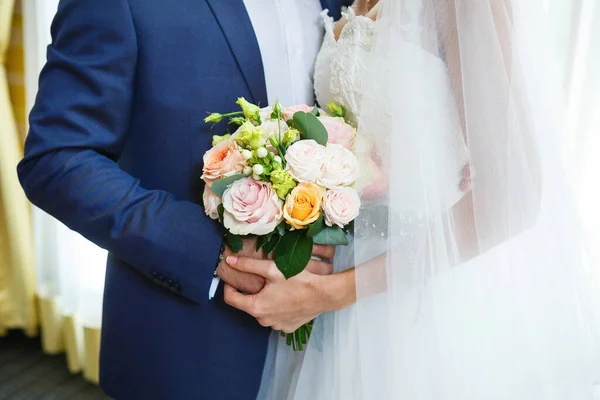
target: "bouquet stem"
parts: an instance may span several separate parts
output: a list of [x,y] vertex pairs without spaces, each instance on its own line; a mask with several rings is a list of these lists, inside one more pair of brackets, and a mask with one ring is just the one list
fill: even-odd
[[281,332],[282,337],[286,337],[286,342],[288,346],[292,346],[294,351],[303,351],[305,345],[307,345],[310,335],[312,331],[314,321],[312,321],[303,325],[294,332],[289,334],[285,334],[284,332]]

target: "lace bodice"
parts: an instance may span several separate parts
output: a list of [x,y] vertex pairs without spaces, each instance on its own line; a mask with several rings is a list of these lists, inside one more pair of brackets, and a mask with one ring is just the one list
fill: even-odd
[[355,16],[353,9],[349,8],[345,17],[349,20],[337,41],[334,32],[334,22],[325,9],[322,14],[324,18],[326,32],[323,45],[316,61],[315,72],[315,91],[318,102],[323,106],[331,102],[344,106],[347,111],[348,118],[355,123],[361,106],[362,81],[366,66],[367,56],[373,42],[375,30],[373,25],[374,21],[367,17],[361,16]]
[[[399,190],[397,205],[402,214],[409,212],[430,212],[423,199],[423,193],[437,193],[442,208],[449,208],[465,195],[458,189],[462,170],[468,162],[468,151],[465,144],[454,93],[451,86],[446,64],[436,38],[427,36],[420,26],[433,18],[429,9],[422,7],[422,1],[405,3],[405,7],[411,6],[406,19],[398,22],[397,41],[394,45],[394,53],[377,62],[385,63],[374,68],[371,49],[381,44],[377,40],[379,22],[364,16],[356,16],[350,7],[345,15],[348,20],[336,42],[334,31],[334,22],[324,10],[323,14],[326,32],[323,44],[315,65],[315,91],[318,103],[323,107],[332,102],[345,107],[347,120],[359,127],[359,137],[376,137],[382,142],[377,145],[394,148],[394,182],[404,182]],[[390,114],[402,121],[401,126],[387,126],[391,118],[375,118],[365,115],[361,118],[361,114],[372,110],[362,110],[364,101],[366,106],[367,95],[370,103],[377,103],[376,112]],[[369,71],[391,75],[375,82],[387,82],[393,89],[366,87],[373,82],[363,82]],[[420,175],[412,172],[415,165],[423,165],[425,159],[435,160],[435,170],[420,172],[431,179],[424,181]],[[377,132],[388,132],[389,136],[383,136]],[[381,53],[381,48],[374,53]],[[391,95],[395,98],[384,98]]]

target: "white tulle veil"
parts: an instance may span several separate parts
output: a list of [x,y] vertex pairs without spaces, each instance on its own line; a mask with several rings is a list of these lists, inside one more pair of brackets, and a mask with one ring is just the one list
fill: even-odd
[[[377,165],[388,179],[373,186],[373,174],[366,167],[360,184],[363,190],[363,210],[355,225],[352,262],[356,265],[357,305],[318,319],[306,355],[270,354],[271,380],[271,399],[442,400],[595,400],[600,383],[600,361],[598,350],[598,266],[587,265],[575,208],[560,153],[563,131],[563,111],[558,78],[554,73],[548,38],[544,33],[542,9],[537,0],[382,0],[376,24],[376,37],[369,53],[362,93],[357,152]],[[473,174],[472,190],[464,194],[459,188],[462,168],[468,163]],[[282,360],[296,357],[292,364]]]

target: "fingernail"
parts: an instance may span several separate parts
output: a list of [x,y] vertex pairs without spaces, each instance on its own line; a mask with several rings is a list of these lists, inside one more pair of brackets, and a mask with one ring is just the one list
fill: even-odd
[[238,257],[236,256],[228,256],[226,260],[228,264],[233,265],[235,265],[237,263],[238,259]]

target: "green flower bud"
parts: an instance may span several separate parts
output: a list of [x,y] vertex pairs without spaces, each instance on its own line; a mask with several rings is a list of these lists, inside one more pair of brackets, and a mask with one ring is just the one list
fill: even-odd
[[271,116],[272,119],[281,119],[282,112],[282,108],[281,105],[279,101],[276,101],[275,105],[273,106],[273,110]]
[[295,129],[288,129],[284,134],[284,136],[282,142],[283,145],[287,146],[293,143],[297,140],[299,135],[299,131]]
[[232,117],[234,118],[230,118],[230,123],[240,125],[240,126],[244,124],[246,121],[246,119],[242,117]]
[[269,137],[269,141],[273,147],[278,147],[279,145],[278,139],[277,139],[276,135],[272,135]]
[[327,104],[327,108],[332,115],[336,117],[339,117],[344,118],[346,113],[346,109],[342,106],[331,102]]
[[297,184],[294,180],[292,176],[286,171],[282,169],[278,169],[271,172],[270,177],[272,184],[273,189],[275,190],[279,198],[285,199],[288,194]]
[[224,117],[222,114],[218,113],[213,113],[204,119],[205,124],[206,123],[219,123]]
[[242,108],[243,113],[246,118],[251,119],[260,123],[260,108],[257,106],[249,102],[242,97],[239,97],[236,103]]
[[263,147],[266,143],[263,130],[255,126],[250,122],[246,121],[240,128],[235,135],[235,138],[241,146],[248,148],[257,149]]
[[220,136],[218,135],[213,135],[212,144],[212,146],[216,146],[219,143],[229,139],[231,136],[231,134],[227,134],[225,135]]

